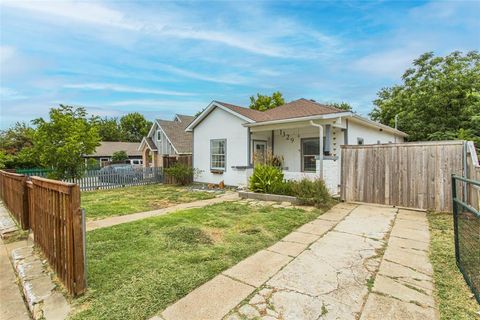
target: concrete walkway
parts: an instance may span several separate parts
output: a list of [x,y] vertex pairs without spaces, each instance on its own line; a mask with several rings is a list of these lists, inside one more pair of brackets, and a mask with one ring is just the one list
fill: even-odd
[[196,201],[187,203],[183,203],[176,205],[156,210],[149,211],[136,213],[127,215],[119,216],[112,217],[100,220],[87,221],[86,226],[87,231],[96,230],[94,229],[109,227],[116,225],[135,221],[151,217],[164,215],[170,213],[182,210],[195,208],[199,208],[214,204],[230,201],[236,201],[240,199],[236,192],[228,192],[227,192],[214,198],[210,199]]
[[345,204],[339,204],[315,220],[299,228],[274,245],[253,255],[214,278],[164,310],[158,318],[168,320],[261,319],[265,320],[290,319],[437,319],[438,315],[432,295],[433,285],[431,277],[432,269],[427,256],[429,236],[428,225],[424,213],[402,210],[384,206]]
[[30,315],[22,296],[19,287],[16,282],[16,276],[12,265],[9,258],[9,249],[16,244],[12,244],[7,247],[4,243],[2,239],[0,239],[0,319],[5,320],[26,320],[30,319]]

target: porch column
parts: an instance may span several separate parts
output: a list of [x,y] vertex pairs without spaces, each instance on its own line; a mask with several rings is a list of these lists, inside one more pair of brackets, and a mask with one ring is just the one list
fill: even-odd
[[319,124],[318,124],[311,120],[310,123],[313,126],[319,128],[319,155],[317,165],[317,172],[322,180],[323,178],[323,126]]
[[142,152],[142,157],[143,167],[149,167],[148,158],[148,148],[144,148]]
[[[331,136],[331,124],[330,126],[329,124],[325,126],[325,144],[324,149],[325,153],[330,154],[330,150],[331,142],[330,144]],[[323,141],[323,138],[322,139]]]

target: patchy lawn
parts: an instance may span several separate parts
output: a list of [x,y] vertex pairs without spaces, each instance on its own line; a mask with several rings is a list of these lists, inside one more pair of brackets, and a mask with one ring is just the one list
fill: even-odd
[[312,220],[322,213],[319,209],[309,212],[298,209],[277,209],[270,206],[262,207],[235,202],[218,204],[202,208],[181,211],[164,216],[150,218],[108,228],[95,230],[87,233],[88,293],[75,301],[77,313],[72,316],[73,319],[147,319],[226,269],[254,253],[271,245],[301,225]]
[[446,213],[431,213],[427,215],[430,224],[431,240],[430,257],[434,271],[434,278],[436,289],[436,298],[438,302],[441,319],[479,319],[478,312],[480,308],[472,294],[456,264],[455,259],[454,240],[453,219],[452,214]]
[[92,219],[97,219],[112,216],[116,216],[158,209],[181,203],[214,198],[215,194],[207,192],[195,191],[185,188],[175,186],[159,184],[139,186],[84,192],[81,193],[81,205],[86,211],[87,218]]

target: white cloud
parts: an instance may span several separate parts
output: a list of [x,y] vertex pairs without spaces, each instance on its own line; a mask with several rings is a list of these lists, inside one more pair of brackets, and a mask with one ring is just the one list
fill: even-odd
[[26,96],[21,94],[17,91],[6,87],[0,87],[0,100],[4,101],[9,100],[17,100],[29,98]]
[[131,107],[147,109],[153,110],[157,110],[166,108],[188,110],[193,109],[195,110],[206,106],[210,101],[185,101],[167,100],[145,99],[135,99],[131,100],[125,100],[112,102],[104,104],[111,107]]
[[[188,9],[179,9],[173,10],[165,5],[159,10],[155,11],[155,16],[149,18],[149,13],[138,14],[142,18],[134,18],[134,12],[127,13],[99,4],[88,2],[58,1],[14,1],[9,0],[1,2],[1,5],[13,9],[40,13],[31,18],[41,18],[45,16],[54,16],[69,23],[73,22],[131,31],[155,37],[193,40],[217,43],[248,52],[269,57],[296,58],[306,58],[314,56],[325,55],[326,50],[307,50],[307,46],[300,44],[304,42],[315,42],[317,48],[328,48],[331,52],[338,44],[337,40],[318,31],[307,28],[290,19],[279,17],[272,18],[268,11],[252,17],[247,24],[233,27],[241,32],[231,30],[227,25],[218,26],[212,23],[210,17],[196,17],[188,12]],[[285,37],[297,37],[302,39],[299,45],[289,46],[282,41]],[[55,18],[51,23],[59,23]],[[259,28],[251,28],[252,24]],[[103,32],[97,35],[102,36]]]
[[63,85],[64,88],[73,89],[87,90],[108,91],[123,92],[134,93],[151,94],[160,95],[183,96],[189,96],[194,95],[193,93],[176,91],[165,90],[161,90],[145,88],[135,87],[115,84],[103,83],[82,83],[78,84],[67,84]]
[[205,81],[218,83],[229,84],[247,84],[253,80],[239,75],[233,74],[228,74],[216,75],[212,76],[205,74],[196,72],[181,68],[176,67],[171,65],[161,64],[155,64],[154,68],[178,75],[188,78]]
[[412,64],[413,60],[417,58],[423,51],[419,49],[394,49],[392,50],[388,50],[381,52],[377,52],[363,57],[353,62],[353,67],[358,70],[364,72],[375,75],[386,76],[396,78]]
[[138,30],[140,26],[126,20],[124,14],[120,12],[92,2],[57,1],[12,1],[8,0],[3,2],[0,4],[6,7],[30,11],[76,21],[89,24],[102,25],[125,29]]

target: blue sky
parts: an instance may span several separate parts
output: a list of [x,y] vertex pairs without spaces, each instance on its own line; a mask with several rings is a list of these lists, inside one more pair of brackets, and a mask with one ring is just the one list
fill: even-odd
[[431,51],[443,56],[454,50],[467,51],[480,49],[480,1],[407,2],[371,1],[324,2],[306,1],[262,1],[212,2],[190,1],[172,2],[150,1],[10,1],[0,0],[0,78],[1,128],[5,128],[17,121],[27,121],[40,116],[46,117],[49,109],[61,103],[86,107],[90,113],[102,116],[116,116],[135,111],[141,112],[148,118],[172,118],[175,113],[193,114],[207,105],[212,99],[247,106],[250,96],[258,92],[268,94],[279,89],[288,101],[303,97],[323,102],[344,101],[351,103],[356,111],[364,115],[368,114],[379,89],[399,82],[403,72],[422,52]]

